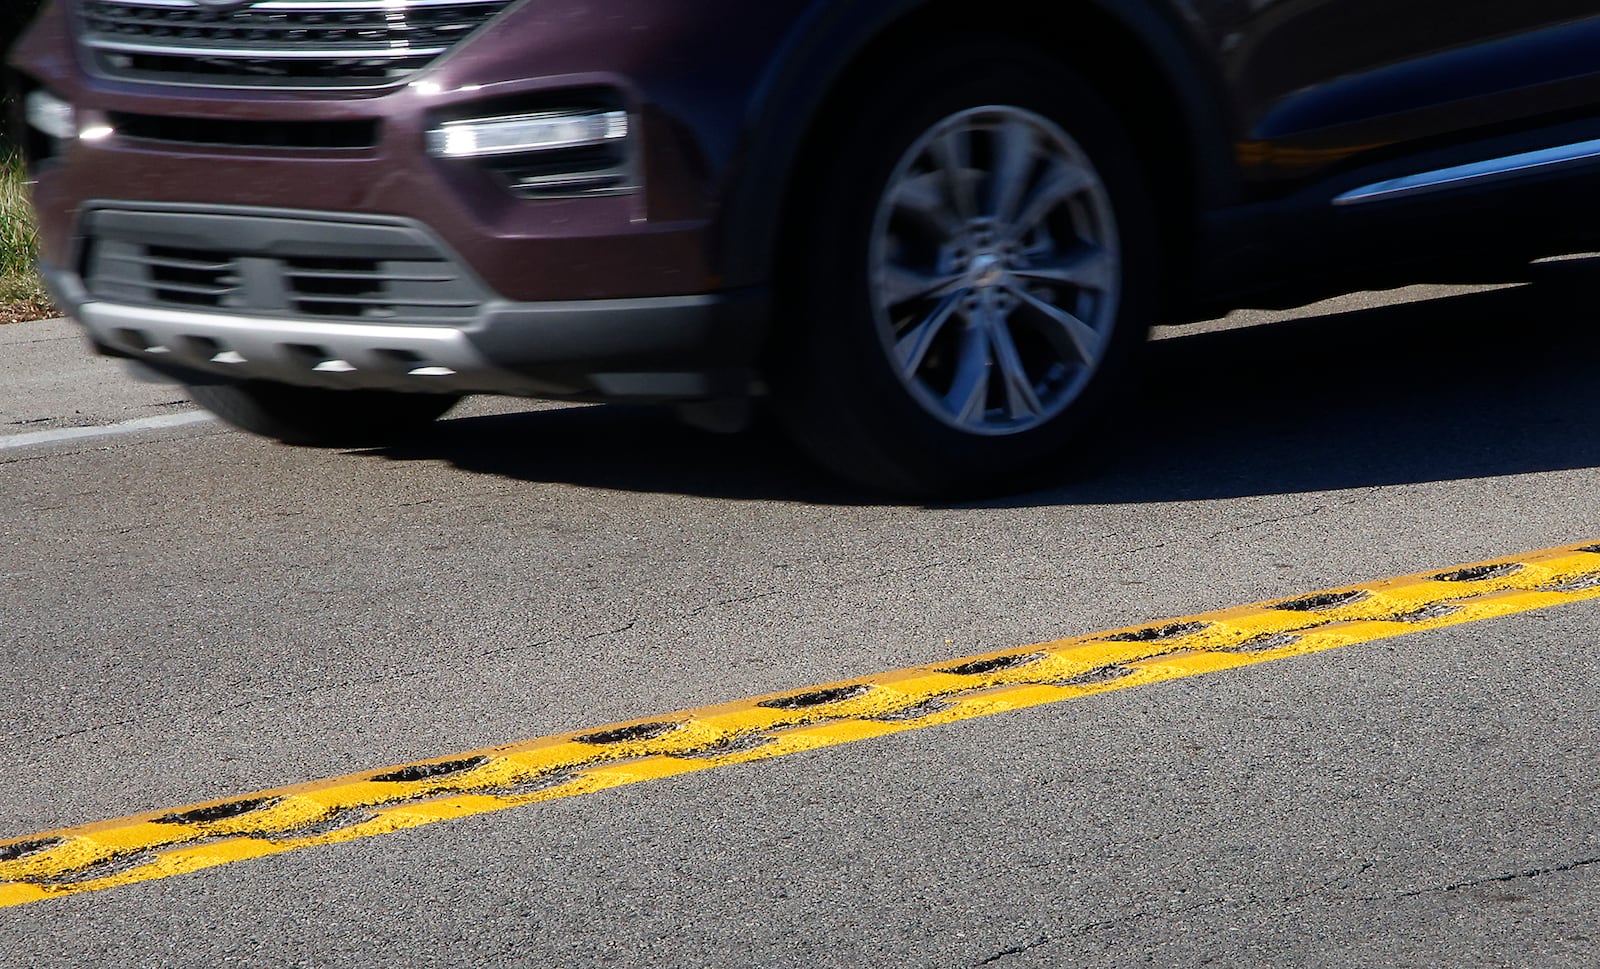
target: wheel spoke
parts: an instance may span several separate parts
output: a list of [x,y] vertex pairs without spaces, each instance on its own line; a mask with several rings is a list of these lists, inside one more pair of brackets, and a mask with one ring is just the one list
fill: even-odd
[[974,187],[974,175],[971,164],[971,132],[964,126],[954,126],[934,139],[930,148],[937,164],[947,198],[960,220],[970,220],[978,215]]
[[895,187],[892,199],[894,208],[910,215],[937,232],[942,240],[953,238],[960,232],[963,223],[951,211],[945,192],[943,174],[936,172],[909,178]]
[[1115,261],[1109,252],[1100,247],[1089,247],[1077,253],[1032,265],[1013,269],[1012,275],[1031,282],[1063,284],[1099,292],[1107,291],[1117,282]]
[[895,307],[920,299],[945,296],[959,287],[965,278],[960,275],[937,275],[891,263],[883,267],[880,279],[880,294],[886,306]]
[[957,293],[946,297],[931,314],[905,332],[896,342],[894,356],[902,379],[909,381],[915,377],[934,341],[960,304],[961,294]]
[[1065,355],[1075,357],[1086,365],[1093,365],[1098,362],[1104,350],[1104,337],[1081,319],[1066,310],[1040,299],[1020,287],[1010,287],[1007,291],[1034,310],[1037,316],[1043,317],[1042,334]]
[[991,350],[987,327],[970,323],[961,335],[956,369],[952,385],[943,399],[944,408],[962,425],[981,424],[987,407],[991,361]]
[[1003,378],[1009,416],[1016,421],[1042,416],[1044,408],[1038,397],[1031,378],[1027,373],[1005,319],[998,312],[992,311],[989,318],[989,328],[995,359],[999,366]]
[[1097,183],[1093,173],[1078,165],[1059,159],[1052,164],[1046,174],[1023,203],[1015,219],[1009,222],[1008,236],[1011,241],[1018,241],[1048,216],[1052,210],[1076,195],[1094,187]]
[[1021,120],[1010,119],[994,133],[995,169],[991,184],[990,213],[1001,225],[1011,223],[1027,188],[1035,162],[1036,136],[1031,125]]

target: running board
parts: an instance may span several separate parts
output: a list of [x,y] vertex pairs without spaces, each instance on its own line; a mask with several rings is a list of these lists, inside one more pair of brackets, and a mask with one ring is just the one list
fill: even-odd
[[1591,160],[1600,160],[1600,140],[1592,140],[1579,143],[1529,152],[1426,172],[1378,182],[1349,191],[1334,198],[1334,206],[1345,206],[1429,193],[1508,177],[1521,175]]

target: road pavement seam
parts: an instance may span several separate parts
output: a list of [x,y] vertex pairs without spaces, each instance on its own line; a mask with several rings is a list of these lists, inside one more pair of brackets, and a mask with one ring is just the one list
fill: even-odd
[[927,727],[1424,631],[1600,598],[1600,543],[1591,542],[960,658],[243,795],[0,841],[0,908],[193,872],[209,867],[719,767],[762,760]]

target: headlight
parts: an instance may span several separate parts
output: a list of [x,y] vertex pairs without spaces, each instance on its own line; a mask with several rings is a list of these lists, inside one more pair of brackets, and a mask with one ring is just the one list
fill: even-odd
[[24,100],[24,114],[27,124],[42,133],[58,141],[66,141],[74,138],[78,135],[76,113],[72,104],[41,88],[28,93]]

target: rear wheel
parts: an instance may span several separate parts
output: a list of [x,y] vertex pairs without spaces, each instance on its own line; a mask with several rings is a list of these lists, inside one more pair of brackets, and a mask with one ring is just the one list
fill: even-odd
[[773,368],[779,407],[799,441],[823,464],[855,480],[900,491],[937,492],[993,488],[1055,457],[1095,412],[1146,329],[1150,290],[1155,286],[1154,236],[1136,158],[1109,109],[1074,74],[1028,50],[1005,46],[897,67],[897,81],[857,103],[831,150],[819,154],[806,198],[815,200],[792,251],[783,304],[794,311],[783,324]]
[[460,397],[365,390],[344,391],[300,387],[264,382],[188,385],[187,390],[194,401],[224,421],[243,430],[292,444],[320,447],[361,447],[392,443],[421,431],[453,406]]

